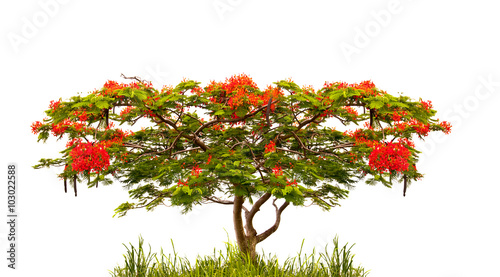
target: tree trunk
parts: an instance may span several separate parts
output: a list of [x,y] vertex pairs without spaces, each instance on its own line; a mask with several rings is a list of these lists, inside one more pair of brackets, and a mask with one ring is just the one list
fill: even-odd
[[[266,193],[261,198],[256,201],[250,210],[246,209],[243,205],[245,200],[243,196],[235,196],[233,204],[233,221],[236,237],[237,244],[241,253],[250,258],[252,262],[257,262],[258,256],[256,250],[256,245],[267,238],[277,230],[279,226],[281,218],[281,214],[285,208],[289,205],[289,202],[285,202],[279,209],[275,203],[276,199],[272,202],[276,210],[276,220],[273,226],[260,234],[259,235],[253,226],[253,219],[255,215],[260,209],[261,206],[271,197],[271,193]],[[245,223],[242,216],[242,215],[243,209],[245,212]]]
[[237,244],[241,253],[251,258],[251,260],[256,260],[257,256],[255,251],[257,243],[255,234],[246,234],[243,221],[242,214],[243,207],[244,197],[240,196],[235,196],[233,207],[233,222],[236,236]]

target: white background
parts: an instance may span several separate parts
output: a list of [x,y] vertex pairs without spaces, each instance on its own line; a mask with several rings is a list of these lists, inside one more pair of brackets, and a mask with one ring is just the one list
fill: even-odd
[[[99,88],[109,79],[120,81],[120,73],[150,79],[159,88],[165,84],[176,85],[184,76],[207,84],[211,80],[221,81],[234,74],[249,73],[261,88],[275,81],[290,77],[301,86],[307,84],[319,88],[326,81],[358,82],[370,79],[380,88],[394,94],[401,92],[416,99],[431,100],[441,120],[450,120],[454,126],[450,136],[429,136],[426,143],[421,142],[422,160],[418,166],[426,177],[411,186],[403,199],[401,183],[389,188],[359,184],[340,207],[326,213],[314,208],[287,208],[278,231],[258,247],[283,259],[296,254],[305,238],[305,251],[320,250],[338,234],[341,243],[354,243],[355,262],[371,270],[371,277],[412,276],[425,277],[499,276],[500,245],[498,159],[498,106],[500,99],[500,44],[498,38],[499,16],[493,1],[236,1],[220,0],[194,1],[4,1],[0,4],[1,160],[3,187],[0,191],[0,207],[6,222],[6,168],[9,161],[19,165],[18,206],[18,270],[8,270],[5,258],[0,261],[0,276],[108,276],[107,271],[123,263],[124,243],[137,243],[140,234],[157,252],[161,246],[169,253],[172,238],[180,255],[190,257],[212,253],[214,247],[222,249],[225,241],[234,239],[230,207],[209,206],[196,208],[193,213],[183,216],[178,209],[161,207],[153,212],[134,211],[124,218],[112,218],[114,208],[129,198],[119,184],[91,190],[80,184],[78,198],[70,192],[64,195],[62,182],[51,169],[34,170],[31,166],[43,157],[56,157],[65,144],[51,139],[46,144],[38,143],[30,131],[31,122],[42,119],[50,101]],[[261,230],[273,222],[273,207],[266,207],[256,225]],[[0,225],[2,257],[6,257],[7,224]]]

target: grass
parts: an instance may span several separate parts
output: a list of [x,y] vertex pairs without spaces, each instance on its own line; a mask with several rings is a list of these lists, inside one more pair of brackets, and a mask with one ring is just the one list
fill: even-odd
[[226,243],[225,252],[214,250],[213,256],[198,257],[193,265],[187,258],[179,257],[172,242],[173,254],[164,254],[162,249],[159,255],[151,252],[151,245],[148,252],[144,251],[144,239],[139,236],[139,244],[137,248],[130,243],[129,247],[125,245],[127,252],[123,255],[125,259],[125,265],[121,267],[117,266],[110,274],[117,277],[126,277],[193,276],[222,276],[226,277],[253,276],[271,276],[275,277],[288,276],[300,276],[309,277],[322,276],[345,277],[363,277],[369,274],[362,266],[354,267],[353,262],[354,255],[350,252],[353,246],[344,245],[340,248],[337,237],[333,239],[333,251],[329,253],[326,245],[324,253],[316,254],[315,249],[311,255],[302,254],[303,241],[297,257],[286,259],[281,266],[275,256],[267,256],[261,255],[256,263],[249,262],[249,258],[242,255],[234,244]]

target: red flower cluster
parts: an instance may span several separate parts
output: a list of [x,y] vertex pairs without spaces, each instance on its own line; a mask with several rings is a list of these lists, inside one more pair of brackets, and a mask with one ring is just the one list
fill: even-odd
[[[305,93],[307,95],[313,94],[312,95],[316,94],[314,89],[313,86],[309,85],[304,85],[302,88],[303,93]],[[291,83],[291,80],[290,81]]]
[[288,181],[287,179],[287,186],[298,186],[298,184],[295,178],[293,181]]
[[170,95],[173,91],[173,87],[169,85],[164,85],[161,90],[160,93],[163,94]]
[[106,146],[102,143],[79,143],[71,150],[70,155],[72,159],[72,167],[74,171],[81,172],[85,171],[94,172],[99,172],[108,169],[110,163],[110,159],[109,155],[106,150]]
[[413,129],[419,134],[423,136],[427,136],[430,131],[430,124],[425,124],[421,122],[414,118],[413,117],[410,121],[404,122],[396,122],[396,123],[393,128],[388,128],[388,133],[395,132],[404,132],[407,128],[411,128]]
[[[360,83],[357,83],[349,84],[345,82],[336,82],[332,83],[326,82],[325,81],[324,88],[338,88],[336,89],[352,88],[362,90],[361,97],[383,95],[383,92],[376,91],[375,86],[372,81],[367,80]],[[360,98],[360,97],[356,97],[356,98]]]
[[424,101],[420,100],[420,102],[423,108],[427,111],[428,111],[433,108],[432,102],[430,100],[428,101]]
[[223,131],[225,130],[225,126],[221,123],[213,125],[213,130],[218,131]]
[[52,133],[54,136],[58,136],[64,134],[65,131],[71,126],[73,122],[70,120],[68,118],[57,124],[52,123]]
[[[271,97],[274,100],[278,99],[280,96],[284,95],[283,91],[280,89],[282,88],[269,86],[264,91],[262,95],[258,95],[252,94],[254,95],[249,95],[249,103],[255,107],[259,106],[259,103],[262,103],[263,105],[267,105]],[[272,111],[274,111],[276,107],[275,108],[275,104],[271,104],[270,109]]]
[[227,95],[231,95],[235,92],[239,92],[243,90],[244,93],[244,87],[247,86],[252,87],[250,88],[258,89],[257,85],[253,82],[252,78],[248,76],[245,74],[241,74],[239,75],[234,75],[230,78],[226,78],[226,81],[222,84],[222,88],[226,91]]
[[128,106],[126,107],[120,111],[120,117],[123,119],[126,117],[124,116],[128,114],[135,108],[132,106]]
[[52,134],[55,136],[59,136],[63,135],[68,128],[73,127],[76,131],[81,132],[90,132],[94,129],[90,127],[87,127],[84,123],[71,121],[71,120],[67,118],[62,121],[56,124],[52,123]]
[[414,148],[415,146],[414,142],[410,140],[407,138],[398,138],[398,143],[403,144],[401,145],[406,145],[406,146]]
[[281,166],[275,165],[275,166],[272,170],[275,175],[275,177],[277,177],[283,175],[282,169]]
[[51,100],[49,106],[49,107],[52,111],[53,114],[58,107],[59,109],[59,107],[61,103],[61,99],[57,101]]
[[[244,74],[239,75],[234,75],[230,78],[226,78],[225,82],[219,82],[211,81],[209,85],[205,87],[205,91],[213,95],[213,96],[209,98],[212,103],[224,103],[225,99],[213,92],[219,89],[225,91],[225,95],[229,98],[226,103],[232,108],[230,109],[235,109],[243,105],[247,104],[255,106],[259,106],[267,104],[270,98],[277,99],[279,95],[284,95],[281,89],[277,87],[268,86],[266,90],[261,94],[249,93],[249,89],[253,89],[258,90],[257,85],[253,82],[252,78]],[[275,104],[271,105],[271,110],[275,110]]]
[[144,109],[146,110],[143,110],[143,114],[144,113],[146,117],[151,118],[156,118],[157,116],[154,112],[148,109]]
[[275,145],[274,141],[270,141],[270,143],[266,145],[265,146],[265,153],[268,153],[273,152],[277,149],[275,149]]
[[353,163],[358,161],[358,155],[354,153],[349,153],[351,162]]
[[191,175],[198,177],[200,174],[202,170],[197,164],[196,166],[194,166],[192,170]]
[[341,108],[346,111],[349,115],[350,113],[355,119],[358,115],[358,114],[357,110],[350,106],[345,106]]
[[41,131],[39,130],[42,125],[43,124],[39,121],[37,121],[32,123],[31,128],[33,134],[37,134]]
[[[121,83],[115,82],[117,81],[108,80],[104,85],[102,89],[98,91],[93,92],[98,95],[109,96],[113,97],[122,98],[122,97],[117,95],[119,90],[123,89],[127,87],[139,89],[141,85],[140,83],[136,82],[131,83],[127,84]],[[147,82],[149,83],[145,83],[141,84],[150,88],[152,87],[152,82]]]
[[381,172],[397,171],[399,172],[406,171],[409,166],[408,159],[410,156],[410,152],[403,144],[399,143],[391,143],[384,144],[379,144],[374,147],[369,157],[369,164],[372,170],[375,169]]
[[115,144],[121,145],[123,143],[123,139],[128,137],[129,136],[134,135],[134,132],[132,131],[124,131],[120,129],[116,129],[112,135],[107,139],[100,142],[104,145],[104,146],[109,147]]
[[400,121],[401,121],[402,117],[407,115],[407,112],[405,111],[397,112],[399,111],[394,111],[392,115],[392,120],[397,122]]
[[372,140],[368,139],[368,138],[367,134],[364,133],[362,129],[356,129],[355,131],[349,130],[344,132],[344,135],[348,136],[354,139],[356,145],[360,145],[362,144],[372,147],[378,144],[380,142]]
[[192,91],[192,92],[199,96],[201,96],[201,95],[204,91],[204,89],[200,87],[196,87],[190,90]]
[[180,178],[177,184],[179,186],[177,187],[182,186],[187,186],[188,180],[187,178],[186,181],[183,182]]
[[451,131],[451,127],[452,127],[450,123],[446,121],[442,121],[441,123],[440,121],[440,126],[444,128],[446,130],[442,131],[446,134],[449,134]]
[[81,111],[74,111],[73,114],[76,118],[78,118],[79,121],[87,121],[88,117],[88,116],[85,110]]

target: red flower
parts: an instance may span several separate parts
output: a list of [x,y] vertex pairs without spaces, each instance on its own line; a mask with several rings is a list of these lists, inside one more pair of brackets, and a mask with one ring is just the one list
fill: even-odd
[[275,175],[275,177],[277,177],[283,175],[282,169],[281,166],[275,165],[275,166],[272,170]]
[[396,121],[400,121],[402,116],[395,111],[392,116],[392,120],[398,122]]
[[51,99],[49,106],[49,107],[52,111],[52,113],[55,112],[56,109],[60,106],[61,102],[61,100],[56,101],[52,100]]
[[37,122],[32,123],[31,127],[33,135],[34,134],[40,133],[39,132],[40,130],[39,129],[42,125],[43,124],[39,121],[35,121]]
[[274,141],[271,141],[269,144],[265,145],[265,153],[268,153],[276,151],[275,145]]
[[108,153],[107,153],[105,145],[101,143],[79,143],[71,150],[70,155],[72,159],[72,167],[74,171],[83,172],[83,171],[98,172],[105,170],[109,167],[110,162],[110,158]]
[[78,118],[79,121],[86,121],[88,118],[88,116],[85,110],[81,112],[77,111],[75,111],[74,110],[73,115]]
[[440,126],[444,128],[444,131],[442,131],[446,134],[449,134],[451,131],[451,127],[452,127],[450,123],[446,121],[442,121],[444,122],[440,122]]
[[422,122],[414,118],[407,122],[397,122],[391,130],[388,131],[395,132],[404,132],[407,128],[408,127],[413,128],[418,134],[423,136],[427,136],[430,131],[430,124],[425,124]]
[[350,84],[343,82],[336,82],[332,83],[326,82],[325,81],[324,88],[334,88],[338,89],[353,88],[361,91],[361,96],[356,96],[353,98],[360,98],[368,96],[375,96],[385,94],[385,92],[383,91],[377,91],[373,82],[368,80],[357,84],[356,83]]
[[433,108],[432,102],[430,100],[428,101],[424,101],[420,100],[420,102],[423,108],[427,111],[428,111]]
[[343,109],[349,114],[351,114],[355,119],[358,116],[358,112],[353,107],[349,106],[345,106],[341,108]]
[[201,167],[200,169],[198,165],[197,165],[193,167],[191,174],[194,176],[198,177],[202,171]]
[[288,181],[287,179],[287,186],[298,186],[298,184],[295,178],[293,181]]
[[109,80],[104,84],[103,89],[93,92],[98,95],[110,96],[118,98],[123,98],[123,96],[119,96],[118,93],[119,90],[123,89],[128,87],[138,89],[142,86],[141,85],[149,88],[153,87],[151,82],[143,83],[139,84],[138,82],[128,83],[130,84],[119,83],[115,81]]
[[183,185],[181,186],[187,186],[188,180],[187,178],[185,182],[183,182],[180,178],[177,184],[179,185],[177,186],[179,186]]
[[55,136],[59,136],[64,134],[64,133],[72,124],[71,120],[70,120],[66,118],[62,121],[56,124],[53,123],[52,126],[52,134]]
[[369,164],[372,170],[377,170],[381,172],[397,171],[399,172],[407,170],[409,166],[408,159],[410,156],[410,152],[403,144],[399,143],[392,143],[381,144],[374,146],[372,151],[369,157]]

